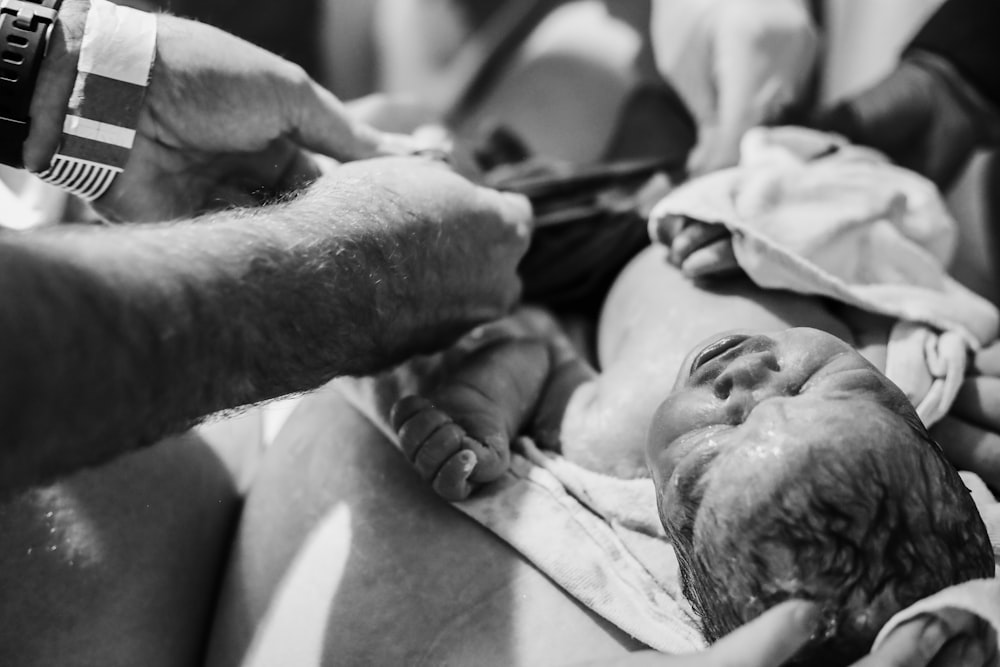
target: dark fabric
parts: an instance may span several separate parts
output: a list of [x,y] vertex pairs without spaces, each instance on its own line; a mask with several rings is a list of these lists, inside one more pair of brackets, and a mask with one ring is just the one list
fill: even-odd
[[524,284],[524,300],[566,312],[596,314],[617,274],[649,241],[645,225],[649,208],[660,195],[654,184],[679,168],[675,160],[665,159],[620,161],[591,166],[579,166],[529,159],[514,165],[503,165],[493,170],[486,178],[487,184],[500,189],[524,194],[532,201],[536,226],[531,245],[518,269]]
[[910,44],[908,50],[917,49],[932,52],[946,59],[970,83],[995,106],[1000,107],[1000,0],[947,0],[926,23]]

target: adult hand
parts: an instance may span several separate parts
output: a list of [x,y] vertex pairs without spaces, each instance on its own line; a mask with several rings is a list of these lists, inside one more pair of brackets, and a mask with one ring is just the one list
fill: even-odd
[[976,353],[974,357],[948,415],[932,428],[932,433],[942,445],[946,456],[959,469],[975,473],[991,486],[1000,485],[1000,342],[995,342]]
[[[94,206],[109,219],[133,221],[173,219],[224,206],[254,203],[313,180],[320,173],[309,151],[342,161],[410,151],[409,138],[381,132],[355,120],[338,99],[307,76],[301,68],[269,52],[211,26],[176,17],[159,14],[156,58],[128,164],[109,191]],[[68,0],[59,24],[66,54],[55,58],[41,86],[46,90],[33,106],[34,125],[42,128],[25,149],[26,166],[37,172],[45,168],[58,143],[66,99],[56,102],[72,80],[64,72],[73,72],[88,1]]]
[[370,282],[375,284],[374,304],[379,320],[373,328],[383,350],[397,358],[440,347],[475,325],[504,316],[519,298],[521,286],[516,266],[527,249],[530,236],[531,206],[526,198],[475,185],[436,161],[410,157],[356,161],[338,166],[329,175],[338,197],[346,197],[364,212],[364,227],[355,229],[361,248],[372,254]]
[[855,143],[870,146],[883,152],[896,163],[926,176],[941,188],[947,188],[959,174],[977,148],[995,142],[998,120],[995,113],[971,86],[943,58],[914,51],[907,55],[892,73],[865,91],[818,111],[809,123],[817,128],[838,133]]
[[656,220],[651,224],[650,233],[653,241],[665,245],[669,249],[668,260],[689,278],[706,278],[737,273],[740,269],[734,254],[731,234],[724,225],[707,223],[680,216],[666,216]]
[[970,422],[1000,435],[1000,340],[981,349],[973,356],[971,366],[956,398],[953,412]]
[[996,642],[992,632],[985,631],[985,621],[967,611],[951,608],[937,611],[934,616],[921,615],[895,628],[873,653],[856,663],[851,667],[983,667],[996,664]]
[[654,2],[650,29],[656,63],[661,73],[673,85],[692,114],[698,127],[698,142],[688,161],[688,172],[697,175],[736,164],[743,133],[754,126],[779,122],[807,93],[818,51],[818,37],[806,4],[800,0],[768,0],[750,3],[739,0],[672,0],[668,2]]
[[[793,600],[775,606],[757,618],[723,638],[704,651],[695,654],[670,656],[651,651],[633,653],[616,661],[590,663],[588,667],[779,667],[805,645],[817,627],[817,608],[807,601]],[[995,661],[995,649],[975,636],[974,628],[979,619],[965,612],[956,612],[933,618],[918,617],[896,628],[876,651],[856,662],[852,667],[944,667],[948,665],[961,665],[965,667],[985,667]]]

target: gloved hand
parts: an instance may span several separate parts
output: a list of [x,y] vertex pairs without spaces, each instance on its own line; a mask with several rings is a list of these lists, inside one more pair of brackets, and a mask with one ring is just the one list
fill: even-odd
[[736,164],[739,156],[739,143],[745,131],[757,125],[779,123],[787,111],[806,97],[818,50],[818,38],[808,10],[802,0],[759,0],[753,3],[742,0],[654,0],[650,29],[655,60],[660,73],[671,83],[693,116],[698,128],[698,142],[689,159],[688,170],[693,176]]
[[878,149],[899,165],[909,168],[927,177],[943,189],[952,184],[976,148],[995,142],[1000,134],[1000,116],[945,60],[930,53],[914,51],[907,54],[891,74],[864,92],[817,112],[808,124],[816,128],[841,134],[853,142]]

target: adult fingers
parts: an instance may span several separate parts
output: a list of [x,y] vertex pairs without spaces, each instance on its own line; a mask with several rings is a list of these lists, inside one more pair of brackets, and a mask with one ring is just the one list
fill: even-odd
[[790,600],[771,608],[762,615],[716,642],[696,663],[705,667],[776,667],[792,657],[809,639],[815,630],[820,610],[814,603],[802,600]]
[[302,146],[319,153],[345,161],[389,155],[403,155],[415,153],[419,147],[416,141],[408,135],[380,131],[356,118],[337,97],[308,77],[305,77],[299,88],[298,104],[290,107],[293,119],[291,130],[293,139]]
[[1000,341],[997,341],[977,352],[974,359],[974,368],[976,372],[983,375],[1000,376]]
[[954,416],[946,416],[932,427],[931,433],[940,444],[948,460],[959,469],[976,473],[990,486],[997,487],[1000,483],[1000,436],[996,433],[976,426]]
[[951,639],[930,663],[928,667],[984,667],[995,664],[995,657],[990,649],[986,645],[983,640],[967,636]]
[[270,143],[267,147],[253,154],[234,154],[220,157],[212,163],[212,169],[219,174],[220,186],[230,187],[246,193],[256,205],[282,194],[298,190],[319,178],[321,174],[320,166],[310,153],[287,139],[280,139]]
[[954,414],[966,421],[991,431],[1000,433],[1000,377],[982,375],[969,377],[964,380],[956,397],[953,409]]
[[[952,665],[967,665],[971,667],[981,664],[989,652],[989,645],[979,637],[983,622],[979,617],[961,609],[944,609],[932,615],[919,616],[893,630],[879,648],[852,667],[916,667]],[[971,661],[967,662],[962,656],[968,657]]]
[[962,631],[963,624],[951,624],[932,616],[919,616],[892,631],[878,649],[856,663],[851,667],[925,667],[931,663],[950,639]]

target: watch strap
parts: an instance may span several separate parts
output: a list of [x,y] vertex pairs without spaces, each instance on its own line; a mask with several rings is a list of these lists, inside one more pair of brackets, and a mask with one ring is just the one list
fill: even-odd
[[0,0],[0,162],[19,168],[23,166],[23,147],[30,130],[30,108],[42,60],[45,54],[50,33],[55,22],[61,0]]

